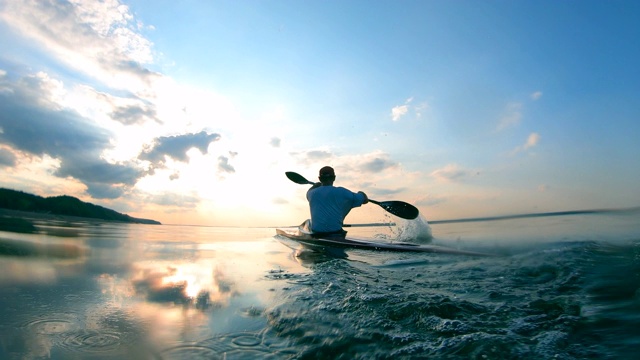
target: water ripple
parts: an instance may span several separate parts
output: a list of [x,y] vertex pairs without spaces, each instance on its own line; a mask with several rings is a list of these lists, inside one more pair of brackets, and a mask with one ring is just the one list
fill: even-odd
[[105,355],[118,353],[121,348],[122,343],[121,338],[117,333],[85,330],[69,334],[61,341],[61,346],[70,350],[89,353]]
[[172,347],[166,349],[161,352],[160,358],[164,360],[175,359],[270,359],[277,359],[281,358],[291,350],[287,348],[287,344],[280,341],[274,341],[273,334],[268,334],[265,332],[242,332],[219,335],[193,344],[185,344]]
[[25,327],[37,334],[47,335],[51,335],[63,333],[67,332],[73,329],[74,325],[72,321],[65,319],[61,319],[51,318],[49,319],[41,319],[33,320],[24,325]]
[[180,345],[171,348],[165,349],[161,354],[161,358],[166,360],[173,359],[211,359],[211,360],[224,358],[224,353],[212,348],[206,346],[196,345]]

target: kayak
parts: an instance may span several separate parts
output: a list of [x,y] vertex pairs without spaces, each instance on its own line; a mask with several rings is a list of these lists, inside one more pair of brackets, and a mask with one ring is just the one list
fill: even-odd
[[358,249],[384,251],[405,252],[420,252],[478,256],[492,256],[489,254],[455,249],[441,246],[431,245],[421,245],[404,242],[395,242],[385,243],[374,241],[367,239],[360,239],[348,237],[344,238],[334,237],[317,237],[308,229],[308,220],[298,227],[290,228],[280,228],[276,229],[276,234],[287,239],[295,241],[299,243],[304,247],[313,250],[321,250],[324,248]]

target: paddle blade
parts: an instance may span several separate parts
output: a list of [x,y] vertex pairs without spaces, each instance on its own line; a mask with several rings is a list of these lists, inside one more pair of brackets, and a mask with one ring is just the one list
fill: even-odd
[[399,201],[384,201],[380,202],[370,199],[369,201],[378,205],[390,213],[395,215],[401,218],[411,220],[417,218],[419,214],[419,210],[414,206],[405,202]]
[[313,184],[313,183],[309,181],[301,175],[297,173],[293,172],[285,172],[286,176],[292,181],[298,184]]

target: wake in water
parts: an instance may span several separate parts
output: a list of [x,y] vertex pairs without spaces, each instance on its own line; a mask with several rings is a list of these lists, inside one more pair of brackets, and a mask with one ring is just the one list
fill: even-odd
[[635,207],[631,208],[603,209],[580,210],[562,211],[552,212],[536,213],[518,214],[470,218],[452,219],[431,221],[432,224],[466,223],[469,222],[481,222],[518,219],[545,217],[565,216],[578,215],[599,215],[608,214],[627,215],[631,215],[640,213],[640,207]]
[[[604,216],[610,216],[609,220],[615,218],[623,219],[629,217],[634,217],[640,214],[640,207],[633,208],[607,209],[577,210],[539,213],[519,214],[487,217],[469,218],[463,218],[443,220],[433,220],[428,222],[426,218],[421,214],[415,220],[404,220],[400,219],[395,222],[395,226],[390,228],[391,235],[387,236],[378,234],[376,237],[385,239],[396,242],[407,242],[421,244],[426,244],[433,243],[434,238],[431,225],[449,225],[456,226],[472,223],[481,223],[487,226],[495,222],[512,221],[516,221],[521,220],[528,224],[536,219],[551,218],[556,218],[573,219],[577,216],[594,216],[595,219],[600,219]],[[541,240],[540,234],[548,234],[554,229],[546,227],[539,228],[537,227],[531,232],[535,234],[530,238],[537,243]],[[524,229],[520,228],[513,234],[507,227],[508,237],[512,240],[522,235]],[[599,228],[593,221],[588,225],[594,228]],[[460,237],[458,237],[456,242],[460,242]],[[564,222],[569,220],[561,220]]]

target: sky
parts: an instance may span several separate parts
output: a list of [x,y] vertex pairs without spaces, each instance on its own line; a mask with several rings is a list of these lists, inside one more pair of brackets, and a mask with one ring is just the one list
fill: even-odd
[[[380,1],[36,0],[0,0],[0,186],[45,196],[69,195],[137,217],[150,218],[169,224],[225,226],[281,226],[297,224],[309,216],[304,187],[287,180],[284,171],[295,171],[314,181],[321,166],[334,166],[337,176],[336,185],[363,192],[376,201],[401,200],[416,205],[427,221],[541,212],[640,206],[640,101],[640,1],[475,1]],[[367,204],[349,214],[348,223],[396,220],[374,204]]]

